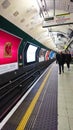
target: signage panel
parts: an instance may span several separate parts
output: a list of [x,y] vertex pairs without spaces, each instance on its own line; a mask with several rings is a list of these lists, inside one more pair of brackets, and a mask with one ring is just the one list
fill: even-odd
[[43,27],[47,27],[58,26],[62,25],[73,24],[73,14],[71,13],[65,13],[63,14],[55,15],[53,19],[50,19],[46,18],[49,19],[45,21],[44,19],[43,23]]
[[[6,72],[7,66],[8,66],[10,72],[10,69],[13,65],[11,65],[12,64],[16,63],[14,64],[16,64],[15,67],[13,67],[15,70],[18,63],[18,49],[21,42],[21,38],[18,37],[14,35],[9,33],[10,32],[6,32],[5,30],[0,29],[0,69],[2,69],[1,72],[1,74],[3,69],[3,73]],[[11,66],[10,68],[9,65],[10,64],[10,66]],[[5,68],[4,66],[5,64]]]

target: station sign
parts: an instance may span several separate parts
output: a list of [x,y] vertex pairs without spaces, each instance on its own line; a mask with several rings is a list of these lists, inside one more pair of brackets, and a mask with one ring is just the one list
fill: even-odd
[[43,27],[42,25],[43,28],[48,27],[58,26],[62,25],[73,24],[73,17],[72,19],[73,15],[72,13],[63,13],[65,14],[60,14],[56,15],[53,17],[49,18],[45,18],[43,22]]

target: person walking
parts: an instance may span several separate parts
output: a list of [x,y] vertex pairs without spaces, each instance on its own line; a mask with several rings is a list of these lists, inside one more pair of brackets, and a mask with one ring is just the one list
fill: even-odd
[[56,54],[56,58],[57,62],[59,65],[59,73],[60,75],[62,71],[64,74],[64,67],[65,59],[65,55],[61,52],[60,52]]
[[72,59],[71,56],[70,51],[69,51],[67,52],[66,53],[66,62],[68,70],[70,70],[70,64]]

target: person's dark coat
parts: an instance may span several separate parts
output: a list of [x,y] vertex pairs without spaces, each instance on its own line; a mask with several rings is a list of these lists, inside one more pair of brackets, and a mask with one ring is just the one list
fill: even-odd
[[56,57],[58,64],[62,65],[63,64],[65,63],[65,55],[62,53],[59,54],[58,52],[56,55]]
[[66,63],[70,63],[71,61],[71,54],[65,54],[66,60],[65,59]]

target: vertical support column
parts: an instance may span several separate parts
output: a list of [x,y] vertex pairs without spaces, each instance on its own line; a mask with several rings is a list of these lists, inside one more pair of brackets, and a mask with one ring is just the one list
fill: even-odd
[[55,0],[54,1],[54,17],[55,15]]

